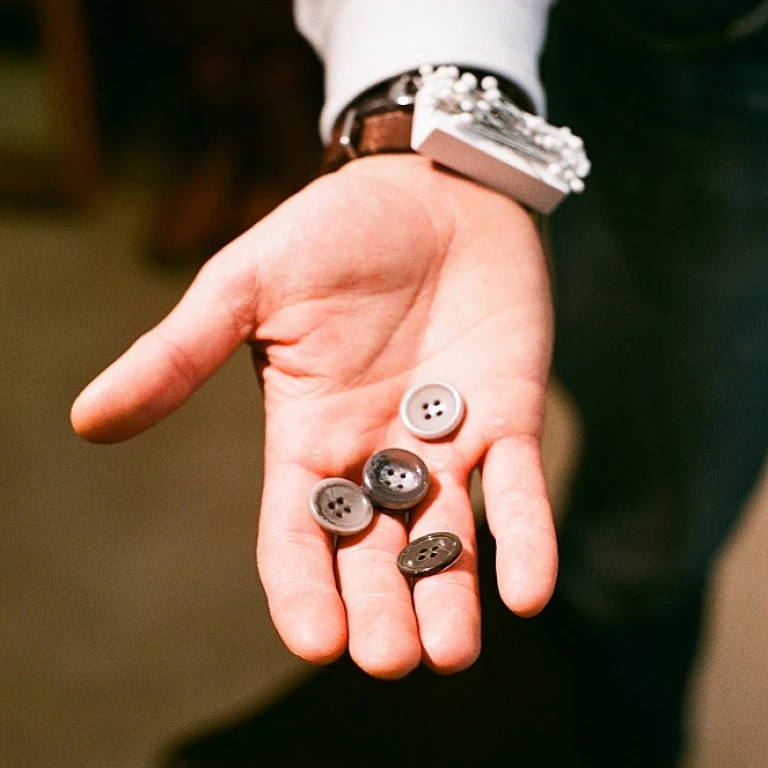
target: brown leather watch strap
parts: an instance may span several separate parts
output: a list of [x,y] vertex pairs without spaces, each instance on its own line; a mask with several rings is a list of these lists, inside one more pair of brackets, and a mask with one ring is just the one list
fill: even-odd
[[410,140],[413,115],[413,107],[393,107],[384,111],[365,114],[356,119],[354,147],[344,146],[340,141],[345,126],[343,122],[338,123],[323,155],[321,173],[333,172],[353,158],[384,153],[402,153],[411,152]]

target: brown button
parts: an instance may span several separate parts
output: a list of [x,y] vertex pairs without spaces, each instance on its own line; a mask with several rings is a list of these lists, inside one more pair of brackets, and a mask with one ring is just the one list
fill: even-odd
[[462,543],[457,535],[447,532],[439,532],[425,535],[408,544],[399,554],[397,564],[400,571],[407,576],[426,576],[443,571],[455,563],[462,551]]
[[424,498],[428,491],[430,483],[430,475],[424,462],[416,455],[404,449],[390,448],[378,452],[369,458],[363,470],[363,485],[366,493],[375,506],[390,511],[405,511],[414,507]]

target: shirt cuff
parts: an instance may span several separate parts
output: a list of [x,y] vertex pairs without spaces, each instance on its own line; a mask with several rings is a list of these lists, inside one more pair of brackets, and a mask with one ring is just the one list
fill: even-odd
[[310,12],[302,13],[302,3],[297,3],[296,19],[299,29],[314,46],[325,64],[326,98],[320,121],[321,137],[328,140],[337,117],[350,102],[374,85],[424,64],[451,64],[490,71],[514,83],[527,93],[540,115],[546,111],[545,95],[538,74],[538,62],[546,32],[547,15],[553,0],[475,0],[471,3],[451,3],[444,0],[388,0],[382,3],[369,0],[348,0],[330,4],[331,15],[321,24],[310,24],[319,20]]

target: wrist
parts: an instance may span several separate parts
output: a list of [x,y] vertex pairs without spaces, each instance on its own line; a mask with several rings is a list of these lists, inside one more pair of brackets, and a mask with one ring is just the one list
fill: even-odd
[[531,105],[522,91],[478,70],[461,73],[456,66],[426,66],[369,90],[342,113],[324,155],[322,172],[335,171],[349,161],[375,154],[416,152],[464,176],[493,189],[540,213],[550,213],[569,193],[583,190],[583,178],[589,173],[589,164],[580,139],[567,128],[556,128],[524,108]]
[[[405,153],[387,153],[360,158],[343,166],[337,174],[348,177],[360,185],[356,194],[368,197],[386,189],[396,190],[396,195],[402,200],[414,200],[435,222],[444,220],[446,210],[462,219],[468,214],[493,217],[498,216],[500,221],[526,228],[532,226],[542,239],[545,232],[543,217],[516,201],[434,163],[429,159],[417,153]],[[452,229],[456,226],[455,222],[446,228]]]
[[[408,77],[413,82],[418,76],[418,71],[414,70],[386,80],[368,89],[342,110],[333,128],[330,140],[325,146],[320,173],[334,172],[351,160],[370,155],[402,153],[412,153],[411,138],[413,120],[415,91],[408,92],[408,85],[397,87]],[[486,70],[473,67],[472,72],[478,79],[493,77],[498,84],[499,90],[513,103],[526,112],[535,113],[535,108],[532,100],[524,90],[511,81],[501,78]]]

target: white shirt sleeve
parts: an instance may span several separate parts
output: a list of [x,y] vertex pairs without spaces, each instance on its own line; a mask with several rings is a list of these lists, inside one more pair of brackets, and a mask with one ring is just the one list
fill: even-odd
[[325,65],[326,96],[320,124],[323,139],[327,141],[338,114],[361,93],[378,83],[426,63],[449,63],[491,71],[515,83],[528,94],[540,113],[545,112],[545,99],[538,72],[538,62],[545,37],[548,13],[554,0],[294,0],[294,14],[298,29],[312,45]]

